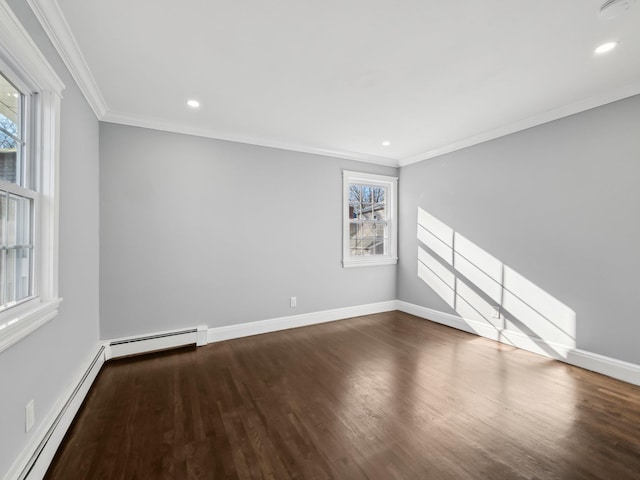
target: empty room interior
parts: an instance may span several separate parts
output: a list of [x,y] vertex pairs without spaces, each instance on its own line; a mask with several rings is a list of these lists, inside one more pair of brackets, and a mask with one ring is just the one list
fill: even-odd
[[178,479],[640,479],[640,48],[640,1],[612,0],[438,2],[431,0],[249,1],[0,0],[0,479]]

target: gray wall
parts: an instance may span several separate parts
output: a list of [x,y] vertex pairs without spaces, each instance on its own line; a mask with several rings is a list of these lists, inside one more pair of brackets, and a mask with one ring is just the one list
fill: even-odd
[[[10,5],[66,85],[62,102],[60,182],[60,236],[59,291],[64,299],[58,316],[40,329],[0,354],[0,477],[4,475],[54,404],[72,382],[81,367],[91,355],[98,340],[98,263],[99,259],[98,140],[98,122],[24,0],[9,0]],[[24,430],[24,407],[31,398],[35,400],[36,424],[28,435]]]
[[[392,266],[345,269],[341,268],[342,194],[342,169],[362,170],[374,173],[397,174],[397,169],[320,156],[105,123],[100,123],[101,242],[100,305],[102,338],[112,338],[203,324],[213,327],[396,299],[396,267]],[[298,306],[290,309],[288,299],[297,296]]]
[[400,175],[400,259],[398,273],[398,299],[449,313],[454,311],[417,276],[416,215],[421,207],[575,311],[577,348],[640,364],[639,280],[640,266],[640,220],[638,216],[640,201],[640,95],[495,140],[402,168]]

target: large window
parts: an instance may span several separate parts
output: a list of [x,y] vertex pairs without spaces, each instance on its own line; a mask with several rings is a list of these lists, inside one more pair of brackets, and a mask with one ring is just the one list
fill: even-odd
[[395,264],[397,260],[397,243],[396,206],[397,196],[396,192],[397,178],[386,176],[344,171],[343,176],[343,267]]
[[4,0],[0,0],[0,351],[9,347],[55,316],[61,300],[58,296],[57,213],[58,208],[57,177],[60,98],[64,86]]

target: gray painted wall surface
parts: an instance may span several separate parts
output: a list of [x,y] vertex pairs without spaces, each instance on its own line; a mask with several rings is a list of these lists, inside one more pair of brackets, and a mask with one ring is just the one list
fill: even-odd
[[[59,260],[59,292],[64,299],[58,316],[40,329],[0,354],[0,478],[4,475],[54,404],[68,387],[92,354],[98,339],[99,202],[98,197],[98,121],[34,17],[27,3],[22,0],[9,0],[9,4],[66,85],[63,95],[61,118]],[[24,407],[30,399],[35,399],[36,425],[27,435],[24,430]]]
[[[100,123],[101,247],[100,297],[101,335],[105,339],[203,324],[214,327],[396,299],[396,266],[343,269],[341,265],[342,199],[342,169],[362,170],[373,173],[397,174],[397,169],[332,158],[112,124]],[[297,296],[298,307],[289,308],[290,296]]]
[[640,364],[639,280],[640,264],[640,219],[637,212],[640,201],[640,95],[469,148],[402,168],[400,175],[400,259],[398,271],[398,299],[449,313],[455,313],[417,275],[417,209],[424,209],[575,311],[577,348]]

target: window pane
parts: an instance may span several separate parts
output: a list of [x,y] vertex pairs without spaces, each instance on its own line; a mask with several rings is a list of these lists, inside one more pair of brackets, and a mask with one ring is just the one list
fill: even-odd
[[360,255],[360,249],[361,251],[360,245],[362,237],[362,225],[353,223],[350,223],[350,234],[349,238],[350,246],[350,250],[352,255]]
[[367,185],[363,185],[361,186],[362,192],[362,203],[364,204],[368,204],[372,203],[372,187]]
[[6,308],[32,295],[32,285],[31,278],[33,255],[31,234],[32,200],[15,194],[8,194],[4,191],[0,191],[0,245],[3,249],[0,254],[0,309]]
[[30,233],[31,219],[31,199],[26,198],[11,194],[8,199],[6,246],[25,245],[31,245]]
[[386,245],[387,243],[385,237],[376,236],[375,238],[375,242],[374,253],[377,255],[385,255],[386,253]]
[[6,251],[5,275],[6,289],[6,294],[5,303],[10,304],[15,302],[16,295],[15,288],[16,262],[16,251],[12,249]]
[[358,218],[361,212],[362,208],[361,200],[362,198],[362,186],[358,185],[349,185],[349,218]]
[[15,249],[4,250],[1,257],[0,266],[3,272],[0,284],[3,294],[1,295],[3,303],[1,307],[6,307],[16,303],[27,298],[31,295],[31,266],[32,254],[30,248],[19,248]]
[[5,191],[0,191],[0,246],[6,245],[5,228],[7,212],[7,195]]
[[15,290],[16,301],[20,301],[30,296],[31,294],[31,283],[30,279],[31,273],[31,248],[20,248],[15,250]]
[[7,301],[6,300],[6,257],[7,251],[3,249],[0,253],[0,308],[6,305]]
[[376,220],[386,220],[387,218],[386,213],[386,209],[384,204],[376,204],[374,207],[374,214],[373,219]]
[[22,120],[22,110],[23,96],[5,77],[0,74],[0,179],[14,183],[21,184],[21,158],[22,152],[23,134],[21,130]]
[[366,255],[365,256],[374,254],[375,240],[376,236],[365,236],[362,240],[362,255]]
[[384,204],[386,197],[386,189],[383,187],[373,187],[372,194],[372,203],[380,204]]

